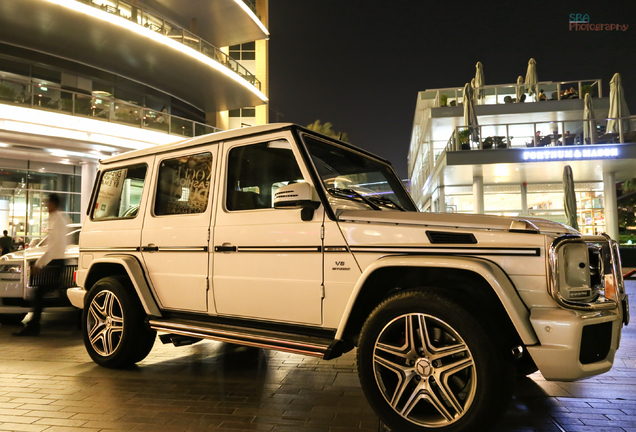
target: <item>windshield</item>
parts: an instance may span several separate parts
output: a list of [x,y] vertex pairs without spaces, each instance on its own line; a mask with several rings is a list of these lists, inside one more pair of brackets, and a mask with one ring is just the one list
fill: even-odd
[[[340,208],[360,208],[387,211],[417,211],[401,183],[389,165],[353,150],[325,142],[309,135],[302,136],[316,168],[330,197],[331,207]],[[353,202],[356,206],[346,205]]]

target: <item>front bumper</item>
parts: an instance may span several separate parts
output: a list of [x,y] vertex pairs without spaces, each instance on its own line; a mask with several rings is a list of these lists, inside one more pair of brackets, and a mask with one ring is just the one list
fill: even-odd
[[541,344],[526,347],[529,353],[546,380],[558,380],[569,381],[583,378],[603,373],[611,369],[615,354],[619,346],[623,319],[622,307],[612,311],[578,311],[569,309],[553,308],[535,308],[531,310],[530,320]]

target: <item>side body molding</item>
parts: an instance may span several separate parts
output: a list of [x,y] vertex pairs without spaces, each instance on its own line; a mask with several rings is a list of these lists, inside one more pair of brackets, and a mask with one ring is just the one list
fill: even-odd
[[153,296],[143,271],[139,262],[134,256],[126,255],[109,255],[92,261],[88,270],[85,274],[84,280],[78,280],[78,285],[84,286],[85,282],[90,276],[95,267],[101,264],[115,264],[123,267],[132,283],[143,306],[146,313],[152,316],[161,317],[162,315],[158,306]]
[[370,275],[379,269],[387,267],[404,267],[447,268],[451,271],[455,269],[460,269],[473,272],[481,276],[491,287],[501,302],[520,337],[525,345],[533,345],[539,342],[529,319],[530,313],[516,291],[512,283],[503,270],[495,264],[483,259],[471,257],[456,257],[446,256],[442,257],[416,256],[387,256],[376,261],[365,269],[354,289],[344,312],[335,337],[337,339],[341,339],[350,315],[358,296],[364,295],[363,286]]

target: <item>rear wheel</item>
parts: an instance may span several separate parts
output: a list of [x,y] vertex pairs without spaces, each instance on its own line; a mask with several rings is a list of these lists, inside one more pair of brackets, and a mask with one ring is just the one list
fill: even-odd
[[15,325],[21,323],[24,319],[26,317],[26,313],[19,313],[17,314],[0,314],[0,324],[5,325]]
[[156,335],[156,331],[147,329],[144,323],[145,313],[134,289],[125,277],[107,277],[98,281],[88,293],[82,317],[83,335],[85,346],[92,359],[98,364],[105,367],[114,368],[129,366],[144,359],[152,348]]
[[467,310],[438,291],[405,291],[388,298],[374,310],[363,327],[358,348],[358,372],[365,395],[382,420],[395,431],[418,432],[433,430],[451,432],[486,430],[505,409],[510,400],[514,383],[514,369],[512,361],[494,335]]

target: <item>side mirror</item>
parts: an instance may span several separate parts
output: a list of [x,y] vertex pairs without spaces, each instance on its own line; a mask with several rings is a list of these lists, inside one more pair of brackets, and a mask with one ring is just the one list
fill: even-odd
[[313,217],[314,211],[320,206],[320,202],[316,195],[315,189],[308,183],[303,182],[290,184],[281,187],[275,192],[274,199],[274,209],[280,209],[301,208],[301,219],[304,221],[310,221]]

